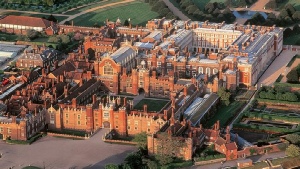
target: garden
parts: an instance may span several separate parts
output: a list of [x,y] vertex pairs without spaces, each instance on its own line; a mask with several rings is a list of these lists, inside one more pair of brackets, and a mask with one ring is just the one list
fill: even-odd
[[226,158],[226,156],[225,155],[218,152],[214,150],[214,145],[210,145],[208,146],[204,146],[200,149],[196,151],[196,157],[194,159],[196,162],[201,161],[216,160],[214,159]]
[[[74,25],[79,26],[95,26],[93,25],[103,26],[106,19],[108,19],[112,21],[116,21],[119,18],[123,23],[124,21],[130,18],[130,21],[132,25],[141,25],[145,26],[148,20],[159,17],[159,14],[157,12],[151,11],[151,8],[149,4],[138,1],[135,1],[130,3],[117,5],[114,6],[101,9],[79,16],[81,17],[76,17],[74,20]],[[134,13],[133,9],[135,9]]]

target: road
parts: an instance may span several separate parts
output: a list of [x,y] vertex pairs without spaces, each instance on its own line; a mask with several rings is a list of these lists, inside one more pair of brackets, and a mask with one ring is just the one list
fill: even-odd
[[68,18],[58,23],[63,24],[67,21],[70,21],[77,17],[87,13],[92,12],[96,10],[108,7],[110,7],[121,4],[124,4],[135,1],[136,0],[126,0],[118,2],[107,4],[102,6],[98,6],[90,9],[88,9],[77,14],[69,16]]
[[102,129],[92,137],[87,140],[74,140],[47,136],[37,141],[31,145],[9,145],[0,140],[0,151],[3,155],[0,161],[0,169],[6,169],[12,167],[15,169],[20,169],[28,165],[35,166],[42,168],[53,169],[64,168],[62,169],[73,168],[86,168],[93,169],[104,168],[105,165],[109,163],[122,163],[127,154],[136,150],[135,146],[122,145],[106,143],[102,141],[102,134],[103,136],[106,130]]
[[[227,161],[224,163],[223,164],[219,163],[210,164],[201,166],[193,166],[188,169],[217,169],[228,166],[235,167],[237,166],[237,161],[239,160],[233,160],[231,161]],[[266,160],[267,158],[274,159],[286,156],[284,152],[277,152],[275,153],[271,153],[263,155],[259,155],[248,157],[254,162],[258,162]]]
[[163,0],[168,7],[173,13],[174,15],[179,17],[180,19],[185,21],[190,19],[184,14],[176,7],[168,0]]

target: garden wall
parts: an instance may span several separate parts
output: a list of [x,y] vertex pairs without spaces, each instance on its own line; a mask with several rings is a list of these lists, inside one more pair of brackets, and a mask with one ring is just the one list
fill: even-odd
[[85,139],[89,139],[89,137],[83,137],[72,135],[65,134],[61,134],[55,133],[47,132],[47,135],[52,136],[62,137],[71,138]]
[[195,165],[203,165],[207,164],[216,163],[224,161],[226,161],[226,158],[221,158],[217,159],[204,161],[198,161],[193,164]]

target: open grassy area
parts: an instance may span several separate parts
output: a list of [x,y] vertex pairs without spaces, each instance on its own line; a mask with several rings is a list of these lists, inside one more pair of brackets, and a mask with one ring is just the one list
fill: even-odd
[[64,13],[67,15],[72,15],[77,14],[83,11],[96,7],[106,5],[112,3],[122,1],[120,0],[110,0],[108,1],[100,2],[98,3],[89,5],[85,7],[81,7],[71,11]]
[[[37,17],[41,18],[43,17],[47,18],[52,14],[45,15],[47,14],[33,14],[18,12],[6,12],[2,14],[5,15],[11,15],[22,16],[26,16]],[[59,21],[61,21],[67,18],[66,16],[53,16]]]
[[234,117],[239,109],[246,103],[243,102],[242,102],[237,101],[233,102],[229,105],[228,106],[222,105],[219,107],[215,115],[204,124],[204,127],[207,128],[211,127],[217,120],[220,120],[220,127],[225,127],[226,124],[227,126],[228,121]]
[[134,106],[134,109],[141,110],[143,110],[144,103],[145,105],[146,103],[148,111],[159,111],[170,101],[166,100],[158,100],[146,99],[142,99],[138,104]]
[[299,42],[300,38],[300,34],[296,35],[293,35],[283,39],[283,45],[295,45],[298,40]]
[[159,14],[155,12],[151,11],[151,6],[150,8],[149,4],[137,1],[135,1],[127,4],[122,4],[97,10],[80,16],[74,19],[74,24],[78,26],[92,26],[96,23],[100,25],[104,25],[104,21],[107,19],[114,21],[116,21],[118,17],[122,20],[120,21],[123,22],[130,17],[132,25],[141,25],[145,26],[148,20],[159,17]]

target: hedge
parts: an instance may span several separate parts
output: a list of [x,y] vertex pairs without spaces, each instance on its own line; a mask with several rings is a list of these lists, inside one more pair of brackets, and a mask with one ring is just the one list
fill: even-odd
[[186,162],[176,163],[171,163],[167,165],[161,167],[161,169],[171,169],[180,168],[189,167],[193,165],[193,162],[191,161],[184,161]]
[[196,161],[205,161],[217,159],[223,158],[227,157],[223,154],[218,154],[216,155],[209,155],[205,157],[197,157],[193,159]]
[[50,132],[60,134],[74,135],[75,136],[85,137],[86,132],[85,131],[71,130],[64,129],[60,131],[56,130],[48,130],[48,132]]
[[257,130],[255,131],[259,130],[267,132],[281,133],[285,133],[289,132],[298,131],[300,129],[299,127],[295,129],[278,128],[276,127],[260,126],[246,124],[242,124],[238,123],[239,124],[233,124],[233,128],[237,128],[251,130]]
[[275,100],[265,99],[257,98],[257,101],[260,102],[266,102],[273,103],[277,104],[275,103],[280,104],[287,104],[300,105],[300,102],[291,102],[287,101]]
[[246,113],[245,115],[251,118],[256,118],[270,120],[268,119],[280,121],[293,122],[300,123],[300,119],[299,117],[291,116],[280,116],[275,114],[261,113],[256,113],[252,112],[250,113]]
[[42,133],[38,133],[40,134],[37,134],[33,136],[29,139],[25,141],[21,140],[6,140],[7,143],[16,144],[25,144],[23,145],[31,144],[40,138],[45,136],[47,134]]
[[274,85],[275,86],[288,87],[293,87],[300,88],[300,84],[284,83],[275,82]]

